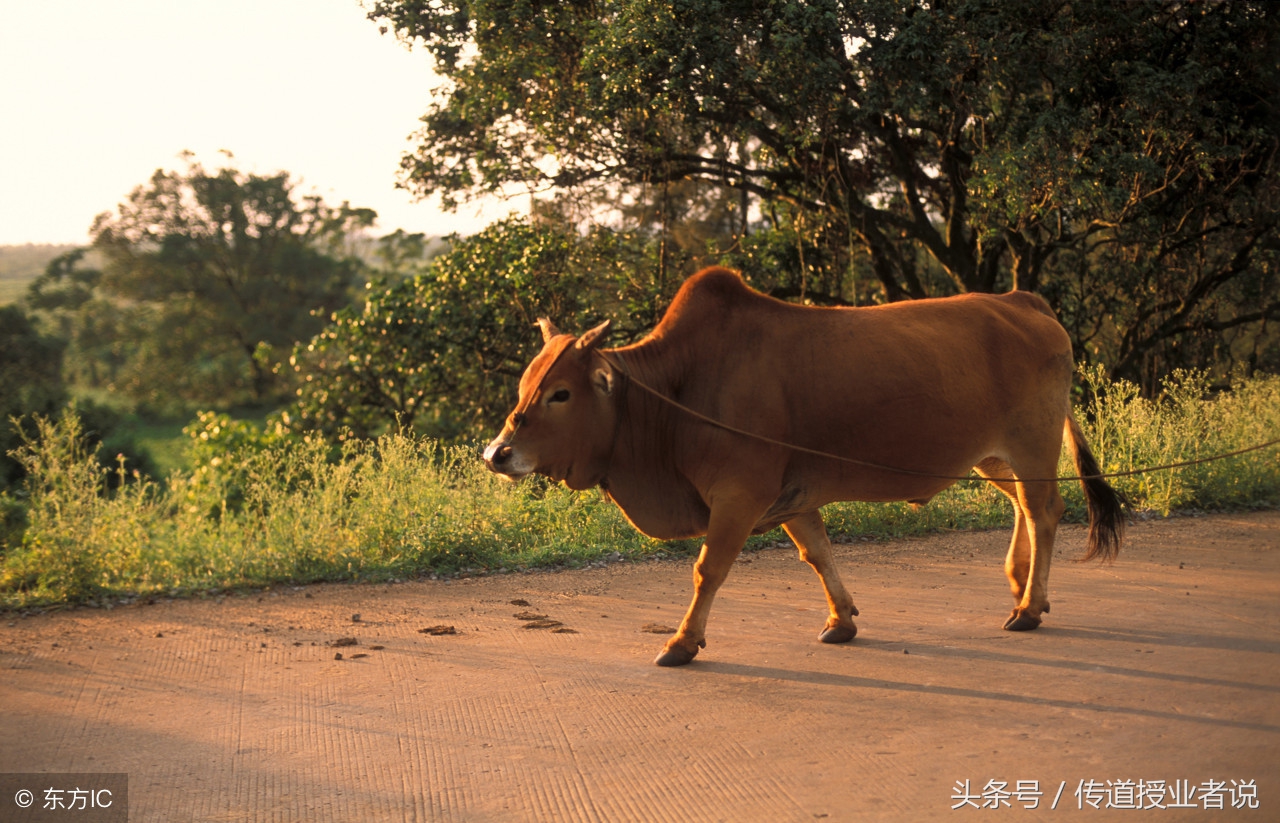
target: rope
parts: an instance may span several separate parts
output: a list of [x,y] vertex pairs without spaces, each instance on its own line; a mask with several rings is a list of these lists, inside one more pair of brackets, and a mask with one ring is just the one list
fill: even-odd
[[[667,404],[700,421],[733,433],[790,450],[873,469],[911,476],[954,481],[969,481],[1006,480],[1010,478],[985,478],[971,473],[965,476],[945,475],[896,467],[825,452],[782,441],[735,427],[699,412],[665,395],[629,373],[615,353],[597,350],[601,357],[635,385]],[[1131,476],[1186,467],[1221,460],[1280,445],[1279,438],[1261,444],[1214,456],[1125,471],[1049,478],[1011,478],[1014,482],[1028,483],[1036,482],[1083,481]]]

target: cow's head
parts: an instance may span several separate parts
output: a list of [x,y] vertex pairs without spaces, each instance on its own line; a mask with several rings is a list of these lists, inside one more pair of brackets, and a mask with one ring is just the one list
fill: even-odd
[[519,401],[500,434],[485,448],[484,459],[489,469],[515,481],[535,472],[543,474],[574,489],[588,489],[603,481],[611,455],[617,419],[613,394],[615,382],[614,372],[596,350],[609,325],[608,320],[577,338],[559,332],[548,319],[539,318],[545,346],[526,369],[519,384]]

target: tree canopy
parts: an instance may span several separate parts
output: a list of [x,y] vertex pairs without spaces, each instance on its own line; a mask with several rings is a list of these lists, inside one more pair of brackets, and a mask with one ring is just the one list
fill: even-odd
[[333,311],[349,303],[362,280],[363,264],[348,247],[353,236],[374,223],[372,210],[328,205],[318,196],[299,196],[287,173],[260,175],[225,167],[211,172],[190,158],[184,171],[157,170],[147,183],[136,188],[115,211],[99,215],[92,226],[93,246],[102,266],[86,267],[83,251],[74,251],[53,261],[29,291],[28,304],[47,315],[71,343],[67,359],[76,382],[120,392],[155,409],[194,403],[222,407],[238,402],[262,402],[276,398],[280,390],[274,368],[298,340],[310,339]]
[[392,426],[417,427],[439,437],[476,436],[502,419],[524,368],[542,344],[535,327],[538,316],[555,316],[576,329],[598,322],[603,307],[621,307],[626,296],[609,290],[623,281],[605,254],[614,247],[557,227],[509,218],[457,243],[449,252],[407,271],[403,263],[421,258],[401,253],[401,246],[417,247],[419,237],[393,234],[379,243],[392,272],[413,275],[396,283],[372,282],[364,302],[335,312],[331,323],[311,340],[296,347],[290,362],[297,386],[296,423],[306,429],[341,435],[344,430],[363,437]]
[[20,307],[0,305],[0,492],[23,474],[20,465],[9,454],[21,445],[22,437],[14,421],[32,413],[52,417],[66,400],[67,394],[61,373],[62,341],[40,333]]
[[[967,291],[1035,289],[1049,296],[1074,334],[1080,355],[1105,360],[1117,374],[1146,377],[1213,356],[1260,365],[1276,355],[1272,326],[1280,314],[1277,280],[1277,62],[1280,9],[1269,3],[1078,0],[902,2],[898,0],[602,0],[550,3],[515,0],[375,0],[369,17],[430,55],[443,84],[402,167],[402,184],[453,203],[516,184],[545,192],[600,190],[621,203],[645,187],[693,181],[739,194],[739,248],[748,234],[766,231],[793,237],[799,251],[789,291],[827,302],[905,299]],[[839,276],[807,280],[818,268]]]

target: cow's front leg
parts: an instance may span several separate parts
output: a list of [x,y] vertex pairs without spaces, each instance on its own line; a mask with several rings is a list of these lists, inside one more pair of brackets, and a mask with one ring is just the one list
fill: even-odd
[[850,595],[844,586],[834,562],[833,550],[820,513],[815,511],[790,520],[782,526],[795,543],[801,558],[811,566],[818,575],[824,588],[829,607],[829,617],[819,639],[826,643],[843,643],[853,640],[858,630],[852,618],[858,614]]
[[678,631],[666,644],[664,650],[654,661],[659,666],[681,666],[689,663],[706,644],[706,624],[715,595],[726,578],[733,563],[740,553],[751,530],[759,515],[757,508],[750,505],[713,504],[706,541],[694,566],[693,575],[694,594],[691,603]]

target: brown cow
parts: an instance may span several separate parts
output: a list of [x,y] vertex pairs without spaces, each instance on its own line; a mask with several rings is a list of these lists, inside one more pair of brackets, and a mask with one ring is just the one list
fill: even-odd
[[[1004,629],[1034,630],[1049,607],[1047,584],[1055,532],[1064,507],[1055,478],[1064,435],[1082,476],[1099,472],[1071,412],[1072,352],[1068,336],[1042,298],[1026,293],[961,296],[862,308],[813,308],[784,303],[752,290],[734,272],[712,267],[687,280],[657,328],[637,344],[615,349],[600,348],[607,322],[576,338],[540,319],[545,345],[521,378],[518,405],[483,456],[490,469],[515,480],[536,471],[577,490],[600,486],[641,533],[661,539],[707,536],[694,568],[694,594],[688,613],[656,661],[657,665],[686,665],[703,647],[711,602],[749,535],[782,526],[821,579],[831,609],[821,641],[846,642],[855,637],[857,610],[839,576],[819,508],[837,500],[926,502],[973,467],[1014,501],[1015,525],[1005,567],[1016,603]],[[1087,557],[1116,555],[1123,525],[1121,499],[1101,478],[1083,481],[1091,519]]]

